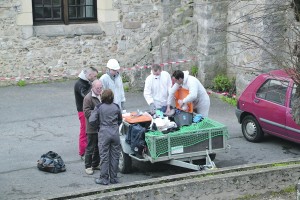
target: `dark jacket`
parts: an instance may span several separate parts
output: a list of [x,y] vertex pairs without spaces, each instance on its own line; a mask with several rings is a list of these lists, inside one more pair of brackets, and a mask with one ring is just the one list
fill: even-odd
[[74,88],[75,100],[78,113],[83,111],[83,100],[86,94],[90,92],[91,88],[89,81],[85,80],[84,80],[80,78],[75,84]]
[[109,104],[101,103],[102,104],[98,104],[91,114],[89,120],[91,126],[99,128],[99,134],[101,130],[101,129],[105,129],[109,127],[109,128],[114,129],[114,127],[118,127],[122,122],[122,116],[121,111],[118,105],[118,104],[113,103]]
[[96,106],[96,105],[100,104],[100,100],[97,97],[93,96],[92,95],[92,91],[90,91],[85,97],[83,103],[83,111],[85,116],[86,124],[86,133],[89,134],[97,134],[98,131],[97,128],[94,127],[90,125],[89,120],[89,116],[90,118],[91,113],[94,109]]

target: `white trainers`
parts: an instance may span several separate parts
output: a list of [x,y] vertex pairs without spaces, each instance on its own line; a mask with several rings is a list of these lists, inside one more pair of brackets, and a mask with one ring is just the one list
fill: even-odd
[[85,170],[86,174],[91,175],[94,173],[93,169],[91,168],[86,168]]

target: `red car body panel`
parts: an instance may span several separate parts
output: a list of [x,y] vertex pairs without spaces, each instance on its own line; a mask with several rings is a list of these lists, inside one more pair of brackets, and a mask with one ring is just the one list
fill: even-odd
[[[244,117],[251,114],[255,117],[264,132],[273,135],[295,142],[300,143],[300,126],[296,124],[292,118],[291,110],[290,106],[292,93],[294,82],[293,81],[284,70],[275,70],[268,73],[262,74],[256,77],[246,88],[239,97],[238,102],[237,108],[238,112],[237,116],[240,123],[241,123]],[[279,96],[278,94],[275,95],[282,97],[279,99],[280,103],[270,101],[260,97],[257,93],[263,84],[271,80],[276,81],[286,88],[278,91],[282,92]],[[270,89],[266,94],[271,95]]]

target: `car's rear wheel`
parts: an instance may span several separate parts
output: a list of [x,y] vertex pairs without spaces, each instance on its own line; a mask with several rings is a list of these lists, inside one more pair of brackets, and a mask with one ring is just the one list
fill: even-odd
[[249,115],[245,117],[244,118],[241,125],[243,134],[246,139],[247,140],[251,142],[258,142],[262,141],[264,135],[262,130],[258,122],[255,117],[251,116],[253,115]]

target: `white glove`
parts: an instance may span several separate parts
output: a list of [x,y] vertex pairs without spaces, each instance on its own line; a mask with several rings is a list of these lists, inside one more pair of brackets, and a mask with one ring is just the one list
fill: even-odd
[[178,100],[179,107],[181,108],[183,105],[183,101],[182,100]]
[[156,108],[154,104],[155,103],[151,103],[149,107],[150,111],[151,114],[155,114]]
[[188,108],[187,104],[183,104],[182,109],[183,111],[187,111],[188,109]]

